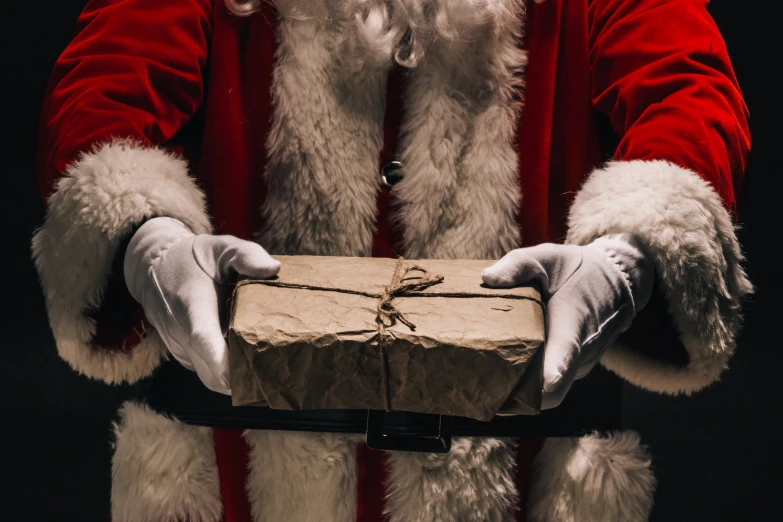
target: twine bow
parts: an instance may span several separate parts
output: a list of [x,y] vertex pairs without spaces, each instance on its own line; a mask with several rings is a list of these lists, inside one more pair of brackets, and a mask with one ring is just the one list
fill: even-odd
[[[402,313],[391,301],[396,297],[413,295],[425,289],[440,283],[444,280],[444,276],[431,276],[427,270],[417,265],[411,266],[403,269],[402,264],[404,259],[401,255],[397,261],[391,282],[380,296],[377,308],[376,322],[381,332],[386,328],[393,326],[398,320],[414,331],[416,327],[413,323],[406,319]],[[406,276],[411,272],[421,272],[421,276],[406,283]]]

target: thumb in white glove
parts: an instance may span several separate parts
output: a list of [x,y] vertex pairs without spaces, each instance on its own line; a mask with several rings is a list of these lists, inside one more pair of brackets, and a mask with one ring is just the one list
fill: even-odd
[[181,222],[173,218],[162,217],[148,220],[132,237],[124,258],[124,276],[129,292],[142,306],[148,320],[157,330],[173,357],[190,370],[194,370],[208,389],[230,395],[228,351],[221,322],[222,303],[227,296],[228,285],[236,274],[257,278],[267,278],[278,274],[281,265],[257,244],[231,236],[195,235]]
[[547,306],[547,338],[544,355],[544,369],[543,408],[553,408],[561,403],[574,380],[585,376],[596,364],[608,346],[619,334],[628,329],[637,312],[643,308],[649,300],[653,284],[653,270],[638,239],[630,235],[614,235],[601,237],[587,246],[544,244],[512,251],[482,273],[484,284],[499,288],[517,286],[535,281],[539,286]]

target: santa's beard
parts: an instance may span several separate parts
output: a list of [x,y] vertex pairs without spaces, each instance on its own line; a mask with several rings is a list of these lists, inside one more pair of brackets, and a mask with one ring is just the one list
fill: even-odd
[[468,42],[484,38],[493,38],[505,25],[514,23],[514,9],[508,8],[522,0],[337,0],[344,19],[354,21],[358,30],[358,44],[354,50],[356,58],[379,64],[387,63],[392,59],[407,67],[416,67],[425,57],[432,42]]
[[323,23],[333,23],[342,27],[346,34],[342,51],[344,61],[360,66],[386,66],[393,60],[407,67],[416,67],[425,57],[432,42],[468,42],[483,38],[492,38],[507,25],[515,23],[514,15],[521,0],[224,0],[228,8],[235,15],[248,16],[257,11],[262,1],[276,4],[281,15],[302,19],[313,17],[323,18]]

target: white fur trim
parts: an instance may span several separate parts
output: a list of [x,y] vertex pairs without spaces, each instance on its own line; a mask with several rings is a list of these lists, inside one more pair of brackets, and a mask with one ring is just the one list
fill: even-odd
[[371,253],[376,213],[376,197],[380,184],[378,160],[383,141],[382,123],[385,107],[385,85],[390,62],[383,67],[357,67],[344,56],[351,47],[357,45],[358,34],[354,19],[344,19],[337,3],[319,0],[277,0],[280,17],[277,30],[279,42],[272,88],[274,111],[267,143],[269,158],[267,172],[268,190],[263,210],[265,227],[260,243],[272,254],[365,256]]
[[549,438],[534,460],[532,485],[527,510],[527,517],[530,522],[643,522],[647,520],[651,510],[656,482],[650,467],[651,463],[644,447],[640,445],[639,436],[632,432],[621,432],[604,437],[593,435],[571,438]]
[[390,484],[387,508],[390,522],[440,521],[445,522],[461,521],[504,522],[513,519],[518,499],[515,483],[515,469],[516,443],[509,439],[477,438],[460,438],[453,441],[451,451],[446,454],[395,452],[389,454]]
[[211,428],[190,426],[156,413],[147,407],[128,401],[120,410],[120,423],[114,425],[116,438],[112,469],[111,513],[113,522],[143,522],[177,520],[187,520],[191,522],[216,522],[221,520],[223,508]]
[[254,522],[303,521],[336,522],[354,522],[356,517],[358,473],[356,455],[358,437],[353,435],[247,430],[244,435],[250,447],[250,461],[247,487]]
[[[375,227],[376,197],[380,184],[378,161],[383,140],[382,122],[385,106],[385,84],[389,65],[359,68],[345,61],[359,44],[355,22],[339,11],[339,4],[322,0],[277,0],[279,45],[272,88],[274,110],[268,140],[267,194],[263,209],[265,227],[259,241],[271,254],[369,256]],[[247,489],[255,522],[301,521],[354,522],[356,516],[358,472],[356,458],[357,437],[345,435],[246,430],[250,453]]]
[[753,290],[741,265],[743,257],[730,216],[713,188],[696,173],[665,161],[614,161],[592,173],[576,196],[570,212],[567,243],[586,244],[603,235],[614,233],[630,233],[638,235],[648,247],[661,281],[661,287],[668,301],[669,309],[689,357],[688,365],[680,367],[649,357],[619,344],[610,347],[602,359],[603,365],[632,383],[649,390],[670,394],[689,393],[701,389],[718,379],[735,349],[735,342],[741,323],[741,299]]
[[211,227],[205,209],[204,196],[188,174],[185,161],[161,149],[147,147],[128,140],[117,140],[94,147],[69,166],[49,199],[45,223],[33,236],[32,249],[45,297],[50,322],[60,356],[80,373],[109,383],[132,382],[150,374],[167,352],[157,333],[149,331],[139,345],[128,351],[110,351],[91,344],[95,329],[94,321],[85,314],[99,306],[110,268],[120,241],[133,225],[147,217],[156,215],[173,217],[182,221],[197,233],[209,232]]
[[406,112],[401,150],[404,178],[393,190],[399,205],[398,219],[402,225],[405,256],[410,258],[473,259],[497,259],[519,245],[518,211],[521,199],[515,143],[523,88],[522,72],[527,62],[526,52],[520,48],[521,30],[524,24],[524,6],[521,0],[499,0],[495,9],[506,14],[515,22],[503,24],[503,30],[487,26],[479,39],[454,41],[438,40],[429,45],[422,63],[410,72],[410,81],[406,95]]

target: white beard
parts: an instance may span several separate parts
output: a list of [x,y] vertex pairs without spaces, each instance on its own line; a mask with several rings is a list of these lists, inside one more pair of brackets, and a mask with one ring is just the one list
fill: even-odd
[[[415,67],[423,58],[430,44],[436,40],[469,42],[481,38],[491,38],[515,22],[520,8],[514,0],[272,0],[282,17],[303,21],[308,19],[350,30],[354,27],[359,38],[346,38],[343,44],[342,54],[343,62],[361,68],[366,66],[385,67],[393,60],[406,67]],[[224,0],[230,12],[238,16],[248,16],[257,11],[262,0]],[[538,4],[545,0],[533,0]]]
[[424,57],[430,44],[435,41],[472,41],[478,39],[494,38],[505,27],[517,21],[518,9],[514,0],[326,0],[328,4],[334,2],[339,14],[337,18],[352,22],[358,28],[359,46],[345,50],[349,53],[356,53],[350,58],[359,59],[364,63],[374,62],[380,65],[389,63],[392,59],[407,67],[416,67]]

